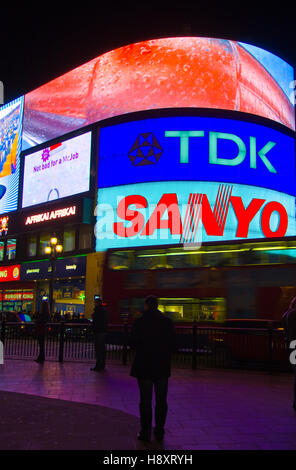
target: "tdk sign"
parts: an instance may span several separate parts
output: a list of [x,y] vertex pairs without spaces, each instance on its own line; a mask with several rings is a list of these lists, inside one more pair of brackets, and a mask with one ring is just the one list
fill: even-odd
[[99,172],[98,187],[108,187],[134,183],[160,181],[215,181],[251,185],[275,190],[292,195],[296,195],[295,160],[295,143],[293,137],[279,131],[257,124],[227,119],[194,117],[174,117],[150,119],[130,122],[100,129],[99,162]]
[[[241,164],[244,160],[247,154],[246,146],[243,140],[236,135],[232,134],[217,132],[213,132],[209,131],[209,163],[214,164],[230,166],[236,166]],[[189,163],[189,137],[205,137],[205,131],[165,131],[165,137],[176,137],[180,138],[180,163]],[[237,155],[231,158],[222,158],[218,156],[218,141],[227,140],[234,142],[237,146],[238,151]],[[270,141],[266,144],[258,151],[258,155],[269,171],[273,173],[278,173],[266,156],[266,153],[270,151],[277,143]],[[257,156],[256,137],[250,136],[250,145],[249,149],[250,163],[250,168],[257,169]]]

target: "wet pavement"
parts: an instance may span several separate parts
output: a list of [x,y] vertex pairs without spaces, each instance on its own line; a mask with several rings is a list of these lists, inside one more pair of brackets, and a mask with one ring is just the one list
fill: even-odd
[[[153,441],[146,446],[135,438],[139,430],[138,393],[136,380],[129,376],[129,366],[108,362],[106,371],[99,373],[89,371],[92,363],[58,362],[49,361],[41,365],[32,361],[7,359],[0,367],[0,408],[1,412],[0,449],[48,450],[91,449],[117,450],[158,449],[163,447]],[[169,407],[163,448],[170,450],[178,449],[195,450],[247,449],[262,450],[296,449],[296,412],[292,409],[293,387],[293,376],[288,374],[270,375],[258,372],[223,370],[219,369],[204,370],[178,369],[174,368],[169,382],[168,403]]]

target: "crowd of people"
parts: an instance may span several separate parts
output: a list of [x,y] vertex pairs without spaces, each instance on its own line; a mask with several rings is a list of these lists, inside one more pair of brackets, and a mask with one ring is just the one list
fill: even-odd
[[[89,318],[88,320],[84,315],[85,314],[81,314],[74,312],[75,313],[70,312],[62,313],[59,311],[57,311],[51,314],[49,313],[48,323],[57,323],[62,321],[67,322],[85,323],[89,322]],[[39,315],[38,311],[31,314],[31,319],[34,323]]]

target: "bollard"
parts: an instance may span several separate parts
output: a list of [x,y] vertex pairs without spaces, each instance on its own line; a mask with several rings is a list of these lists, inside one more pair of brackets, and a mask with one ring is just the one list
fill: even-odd
[[65,323],[62,321],[60,325],[60,330],[59,347],[59,362],[63,362],[64,348],[64,337],[65,327]]
[[193,324],[192,335],[192,369],[197,369],[197,323],[195,320]]

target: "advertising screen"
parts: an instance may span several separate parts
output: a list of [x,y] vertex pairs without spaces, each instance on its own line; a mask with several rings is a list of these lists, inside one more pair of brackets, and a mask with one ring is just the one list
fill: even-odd
[[23,107],[23,97],[21,97],[1,107],[0,108],[0,214],[1,214],[17,210],[19,185],[20,155],[22,143],[22,129]]
[[220,183],[216,182],[182,181],[173,182],[144,183],[99,189],[98,194],[98,203],[96,209],[97,222],[95,227],[96,243],[96,250],[100,251],[115,247],[151,246],[155,245],[199,243],[214,241],[295,236],[295,197],[268,189],[245,185]]
[[294,77],[293,68],[283,60],[271,53],[260,48],[243,43],[221,39],[193,37],[180,37],[149,40],[126,46],[110,51],[32,91],[25,96],[24,130],[23,149],[39,144],[81,127],[107,118],[132,112],[152,109],[189,107],[202,108],[213,108],[245,112],[272,119],[295,130],[294,95],[291,87]]
[[22,208],[27,207],[81,193],[89,190],[91,154],[91,132],[79,136],[46,148],[25,157],[23,183]]
[[173,117],[150,119],[129,122],[100,129],[98,187],[104,187],[143,182],[178,180],[220,181],[258,186],[296,195],[295,144],[294,138],[283,133],[261,125],[235,120],[192,116],[190,117]]

